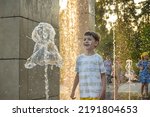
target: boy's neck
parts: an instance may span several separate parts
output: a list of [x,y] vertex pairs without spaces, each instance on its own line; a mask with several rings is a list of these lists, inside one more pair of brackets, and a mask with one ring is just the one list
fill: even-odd
[[95,53],[95,51],[93,50],[91,51],[85,51],[84,54],[90,56],[90,55],[94,55]]

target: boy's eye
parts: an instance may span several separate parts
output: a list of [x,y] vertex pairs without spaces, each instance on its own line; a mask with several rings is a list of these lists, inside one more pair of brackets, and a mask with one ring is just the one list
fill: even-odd
[[87,39],[90,41],[93,39],[89,38]]
[[88,40],[89,41],[93,40],[89,38],[85,38],[84,41]]

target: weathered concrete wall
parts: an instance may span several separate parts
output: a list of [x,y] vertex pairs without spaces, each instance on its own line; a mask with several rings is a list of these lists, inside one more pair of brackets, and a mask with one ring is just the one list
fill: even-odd
[[[30,70],[25,69],[24,66],[25,63],[27,58],[31,55],[35,44],[32,40],[27,38],[26,36],[32,37],[31,36],[32,31],[36,25],[40,22],[47,22],[52,24],[55,29],[57,34],[56,37],[56,44],[58,47],[59,41],[58,25],[59,9],[59,0],[0,0],[0,56],[0,99],[45,99],[45,95],[44,90],[45,92],[44,83],[44,67],[37,66],[34,68]],[[50,99],[59,99],[59,69],[54,67],[53,71],[49,69],[49,75],[50,95]]]

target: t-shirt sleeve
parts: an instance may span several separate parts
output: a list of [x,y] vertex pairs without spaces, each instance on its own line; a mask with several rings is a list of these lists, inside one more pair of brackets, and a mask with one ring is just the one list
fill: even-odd
[[104,64],[104,62],[102,58],[100,58],[99,67],[100,65],[100,73],[105,73],[106,71]]

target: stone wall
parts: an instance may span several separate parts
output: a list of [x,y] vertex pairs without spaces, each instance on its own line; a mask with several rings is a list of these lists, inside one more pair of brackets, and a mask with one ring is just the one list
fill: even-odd
[[[0,99],[45,99],[44,76],[44,67],[38,66],[30,70],[25,69],[24,66],[26,60],[32,53],[34,46],[35,43],[30,39],[25,36],[27,36],[31,37],[32,30],[33,30],[36,25],[40,22],[47,22],[51,24],[52,24],[55,29],[57,35],[56,36],[56,44],[58,47],[59,41],[58,22],[59,12],[59,0],[0,0],[0,56]],[[54,67],[54,70],[48,70],[49,72],[48,73],[50,89],[49,94],[50,92],[50,99],[59,99],[59,77],[60,77],[58,68]]]

